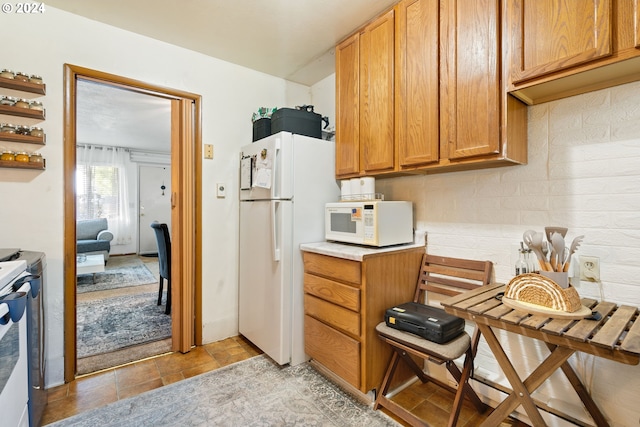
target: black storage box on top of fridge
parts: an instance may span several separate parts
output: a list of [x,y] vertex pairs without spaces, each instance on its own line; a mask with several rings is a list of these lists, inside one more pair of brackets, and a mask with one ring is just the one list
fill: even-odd
[[261,139],[271,135],[271,118],[263,117],[253,122],[253,142]]
[[385,313],[385,321],[386,325],[392,328],[412,333],[428,340],[441,344],[452,340],[464,332],[465,322],[463,319],[447,313],[441,308],[431,306],[414,302],[409,302],[387,309]]
[[299,109],[285,108],[278,109],[271,115],[271,133],[273,134],[284,131],[316,138],[322,138],[322,132],[321,127],[322,119],[322,115],[313,112],[313,106],[303,106]]

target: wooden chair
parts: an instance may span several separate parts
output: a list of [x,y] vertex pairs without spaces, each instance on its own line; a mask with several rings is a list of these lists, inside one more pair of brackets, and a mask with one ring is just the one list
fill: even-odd
[[[454,403],[448,424],[451,427],[456,425],[465,395],[481,413],[488,409],[468,383],[473,367],[473,361],[480,336],[479,329],[475,329],[471,338],[466,332],[445,344],[438,344],[413,334],[388,327],[383,320],[376,328],[380,338],[389,344],[394,351],[381,385],[373,409],[377,409],[381,406],[413,426],[426,426],[425,422],[401,406],[386,397],[400,360],[404,361],[414,374],[424,383],[430,381],[455,393]],[[448,297],[490,283],[493,264],[489,261],[479,261],[444,257],[426,254],[423,257],[413,302],[426,303],[426,293],[437,293]],[[459,385],[457,388],[426,374],[412,356],[442,365],[443,363]],[[465,354],[462,373],[453,361]]]
[[157,305],[161,305],[162,301],[163,287],[163,280],[167,279],[167,296],[166,301],[165,314],[170,314],[171,308],[171,245],[169,232],[167,224],[155,221],[150,224],[155,233],[158,249],[159,271],[159,289]]

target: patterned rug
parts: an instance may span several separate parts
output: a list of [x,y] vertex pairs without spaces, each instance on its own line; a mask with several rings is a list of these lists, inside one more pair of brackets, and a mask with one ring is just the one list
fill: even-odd
[[399,425],[384,414],[356,400],[319,373],[307,363],[291,367],[282,368],[265,356],[261,355],[232,365],[172,384],[51,424],[56,427],[81,426],[93,427],[156,426],[329,426],[340,427],[355,426],[370,427]]
[[77,277],[77,293],[82,293],[112,289],[142,285],[156,283],[156,279],[149,269],[139,260],[139,265],[134,265],[118,267],[111,267],[107,266],[105,272],[90,274],[82,274]]
[[[77,357],[80,358],[112,351],[135,345],[171,337],[171,316],[164,314],[165,305],[157,305],[157,292],[129,295],[84,302],[79,302],[77,306]],[[163,301],[167,300],[165,295]]]

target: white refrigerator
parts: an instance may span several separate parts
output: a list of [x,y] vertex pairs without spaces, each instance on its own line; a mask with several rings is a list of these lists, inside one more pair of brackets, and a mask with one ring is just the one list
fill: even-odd
[[340,190],[335,179],[335,143],[283,131],[242,147],[240,158],[240,176],[239,285],[239,332],[278,363],[296,365],[307,360],[304,349],[303,262],[299,244],[324,240],[324,209],[325,203],[339,200]]

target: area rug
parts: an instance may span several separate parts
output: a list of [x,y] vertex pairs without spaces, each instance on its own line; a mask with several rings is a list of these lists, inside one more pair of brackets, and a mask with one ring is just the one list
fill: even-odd
[[370,427],[399,425],[384,414],[356,400],[322,375],[307,363],[283,369],[263,354],[244,361],[126,399],[50,424],[57,427],[68,426],[88,427],[101,426],[260,426],[355,426]]
[[77,357],[80,358],[112,351],[140,344],[171,337],[171,316],[164,313],[165,305],[157,306],[157,293],[152,292],[133,295],[128,295],[77,303]]
[[172,338],[168,338],[160,340],[132,346],[106,353],[79,358],[77,359],[76,368],[77,375],[82,375],[96,372],[105,369],[111,368],[138,361],[151,357],[171,352],[172,346]]
[[95,273],[95,277],[93,274],[85,274],[77,276],[77,293],[82,293],[107,290],[156,283],[157,281],[155,277],[148,268],[139,260],[140,265],[133,265],[125,267],[106,268],[105,272]]

